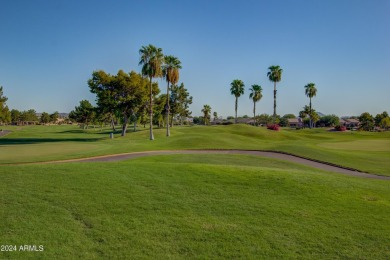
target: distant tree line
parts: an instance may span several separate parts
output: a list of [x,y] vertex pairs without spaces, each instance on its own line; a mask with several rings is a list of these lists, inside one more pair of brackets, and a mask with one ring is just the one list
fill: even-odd
[[[179,78],[179,71],[182,67],[179,59],[171,55],[164,56],[161,49],[152,45],[142,46],[139,51],[140,57],[139,63],[142,67],[141,73],[132,72],[126,73],[120,69],[116,75],[111,75],[101,70],[92,72],[92,76],[88,81],[88,85],[92,93],[96,94],[96,108],[88,100],[82,100],[69,115],[69,119],[80,124],[86,129],[90,125],[99,124],[103,125],[110,124],[114,132],[116,124],[120,123],[122,136],[126,134],[128,125],[133,122],[135,131],[137,124],[142,124],[145,128],[148,121],[150,128],[150,139],[153,140],[153,125],[167,128],[166,136],[170,136],[170,127],[174,126],[174,122],[184,124],[183,119],[192,116],[188,106],[192,103],[192,98],[183,83],[177,85]],[[279,117],[276,112],[276,98],[277,92],[276,83],[281,81],[283,71],[279,66],[273,65],[268,68],[267,76],[270,81],[274,83],[274,110],[272,116],[265,114],[256,115],[256,103],[262,99],[262,87],[257,84],[251,85],[249,97],[253,102],[253,116],[251,124],[256,125],[262,125],[277,124],[281,126],[287,126],[290,119],[297,117],[293,114],[287,114]],[[58,112],[51,114],[43,112],[38,119],[35,110],[31,109],[26,111],[10,110],[5,104],[8,98],[3,95],[3,87],[0,86],[0,124],[24,124],[39,123],[43,124],[56,123],[59,116]],[[329,127],[340,125],[339,118],[335,115],[327,115],[320,117],[312,105],[312,100],[317,94],[317,89],[315,83],[309,83],[304,86],[305,94],[309,99],[309,105],[305,105],[298,115],[302,121],[302,125],[310,127],[323,126]],[[389,130],[390,126],[390,118],[386,111],[374,117],[366,111],[358,117],[360,130],[371,131],[377,129]],[[238,105],[238,98],[244,94],[245,86],[243,80],[235,79],[230,83],[230,93],[235,96],[235,116],[222,121],[218,120],[217,112],[214,111],[214,123],[221,124],[227,124],[236,123],[243,118],[248,119],[248,115],[241,118],[237,117]],[[193,118],[193,124],[211,124],[211,105],[205,104],[201,111],[203,116]],[[164,78],[167,84],[166,94],[160,94],[160,90],[157,82],[153,82],[153,78]]]
[[371,131],[375,129],[375,127],[380,128],[385,130],[389,130],[390,126],[390,119],[389,115],[386,111],[382,112],[384,113],[378,114],[374,117],[369,113],[367,112],[363,113],[358,117],[360,124],[360,129],[363,130],[367,131]]
[[[268,117],[265,120],[265,113],[261,116],[256,116],[256,104],[263,97],[262,92],[262,87],[257,84],[252,85],[249,90],[250,92],[249,97],[253,102],[253,119],[255,125],[267,123],[265,124],[278,124],[282,126],[287,122],[288,117],[280,117],[276,112],[277,105],[276,104],[276,98],[277,94],[276,83],[281,81],[282,77],[283,69],[277,65],[273,65],[268,68],[267,76],[270,81],[274,83],[274,99],[273,114],[271,122]],[[306,96],[309,97],[309,106],[305,106],[303,110],[298,115],[303,119],[308,118],[309,121],[308,124],[311,129],[320,119],[317,113],[312,107],[312,98],[316,95],[317,91],[316,87],[314,83],[309,83],[304,86]],[[245,85],[243,81],[238,79],[232,81],[230,90],[231,94],[235,96],[235,123],[237,123],[238,98],[245,93],[244,89]]]

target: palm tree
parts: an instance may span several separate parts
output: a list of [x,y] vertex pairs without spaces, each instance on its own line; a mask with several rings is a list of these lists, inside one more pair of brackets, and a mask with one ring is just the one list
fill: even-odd
[[249,98],[253,100],[254,108],[253,106],[254,119],[255,121],[256,113],[256,102],[258,102],[262,97],[262,87],[259,85],[254,84],[253,86],[252,84],[252,88],[249,89],[251,92],[249,96]]
[[304,87],[305,89],[305,93],[308,98],[309,96],[310,101],[309,106],[309,111],[311,116],[310,117],[310,127],[311,129],[313,124],[312,119],[312,104],[311,100],[315,95],[316,97],[317,90],[314,83],[309,83]]
[[206,126],[208,119],[208,118],[211,112],[211,107],[208,105],[204,105],[203,109],[201,110],[204,115],[204,123]]
[[214,120],[215,122],[218,118],[218,114],[215,110],[215,112],[213,112]]
[[166,136],[170,136],[169,121],[170,106],[169,105],[169,84],[174,85],[179,81],[179,69],[181,69],[181,63],[179,59],[173,56],[165,56],[164,58],[163,75],[167,82],[167,91],[166,112]]
[[139,65],[142,65],[142,75],[149,77],[150,83],[150,100],[149,104],[150,120],[150,140],[154,140],[153,129],[153,101],[152,82],[152,78],[162,77],[162,66],[164,58],[162,51],[163,50],[150,44],[147,46],[142,46],[139,51],[140,57]]
[[276,116],[276,96],[277,92],[276,87],[276,82],[280,82],[281,80],[282,72],[283,70],[278,66],[273,65],[268,68],[269,72],[268,71],[267,75],[270,81],[274,82],[274,112],[273,114],[274,122],[275,124]]
[[243,81],[236,79],[232,81],[230,90],[232,95],[234,95],[236,99],[235,100],[235,123],[237,123],[237,113],[238,101],[238,97],[239,97],[244,94],[244,85]]

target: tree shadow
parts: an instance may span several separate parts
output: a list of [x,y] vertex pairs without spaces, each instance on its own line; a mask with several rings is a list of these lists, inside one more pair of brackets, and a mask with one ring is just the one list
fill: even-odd
[[105,135],[109,135],[111,133],[117,134],[121,133],[121,130],[118,129],[114,131],[105,129],[107,130],[100,131],[100,129],[92,130],[94,129],[85,130],[79,129],[81,130],[70,130],[58,132],[56,133],[62,134],[66,133],[75,134],[90,134]]
[[3,145],[13,145],[34,144],[47,143],[66,142],[85,142],[83,143],[90,142],[95,142],[102,139],[103,138],[1,138],[0,141],[0,146]]

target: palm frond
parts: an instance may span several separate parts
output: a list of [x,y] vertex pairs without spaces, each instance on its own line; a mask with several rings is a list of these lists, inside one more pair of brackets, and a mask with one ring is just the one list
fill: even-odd
[[244,94],[244,89],[245,85],[244,85],[243,81],[239,80],[240,79],[236,79],[232,81],[230,90],[232,95],[233,95],[237,97],[242,96],[240,95]]

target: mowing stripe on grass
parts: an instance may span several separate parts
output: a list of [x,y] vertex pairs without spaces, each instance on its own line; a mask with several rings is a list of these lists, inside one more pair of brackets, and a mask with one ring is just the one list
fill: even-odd
[[325,162],[318,161],[282,152],[268,151],[242,150],[226,150],[222,149],[220,150],[169,150],[153,151],[137,152],[117,154],[101,156],[86,158],[66,160],[42,162],[36,163],[27,163],[30,164],[41,164],[56,163],[79,162],[110,162],[138,158],[138,157],[162,155],[177,154],[241,154],[261,156],[276,159],[284,160],[305,165],[319,169],[343,174],[356,177],[376,179],[386,180],[390,180],[390,176],[384,176],[366,173],[356,170]]

